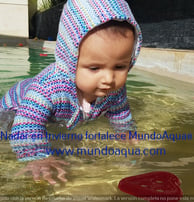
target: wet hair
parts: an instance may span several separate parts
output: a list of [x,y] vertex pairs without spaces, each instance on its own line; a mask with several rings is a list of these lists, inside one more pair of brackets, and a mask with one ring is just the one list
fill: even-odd
[[127,33],[130,29],[133,33],[135,38],[135,30],[134,26],[130,24],[130,23],[126,21],[121,21],[111,20],[107,22],[96,27],[89,32],[89,35],[95,32],[101,31],[101,30],[111,34],[114,33],[112,34],[117,34],[123,36],[123,37],[127,37]]
[[98,35],[98,31],[102,31],[109,34],[109,35],[113,34],[122,36],[126,38],[129,36],[127,34],[130,29],[133,33],[134,37],[134,40],[136,37],[135,30],[134,26],[130,24],[130,23],[126,21],[121,21],[111,20],[107,22],[96,27],[89,31],[83,39],[82,39],[80,44],[79,47],[80,48],[82,43],[84,42],[87,37],[94,33],[97,33]]

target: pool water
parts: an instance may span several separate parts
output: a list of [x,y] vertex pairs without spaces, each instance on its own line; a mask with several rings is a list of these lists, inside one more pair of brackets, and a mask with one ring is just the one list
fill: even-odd
[[[51,197],[64,196],[71,196],[78,201],[84,201],[85,196],[97,196],[102,197],[99,201],[104,201],[103,196],[127,196],[117,188],[119,180],[126,177],[145,173],[153,171],[166,171],[171,172],[178,176],[182,183],[181,187],[185,196],[191,197],[194,196],[194,139],[175,140],[140,140],[134,145],[128,141],[84,140],[80,141],[52,141],[54,147],[61,148],[106,148],[118,148],[141,149],[161,148],[165,149],[166,154],[160,155],[155,154],[145,156],[132,154],[125,157],[125,155],[104,155],[97,156],[87,155],[61,156],[60,158],[71,164],[66,168],[68,183],[59,183],[55,187],[42,180],[39,184],[34,182],[30,174],[17,177],[13,175],[27,163],[20,163],[16,161],[15,155],[12,151],[8,141],[2,140],[0,143],[0,196],[20,197],[14,201],[23,201],[22,197],[33,197],[29,201],[54,201]],[[126,85],[127,85],[128,97],[133,117],[136,121],[139,134],[165,133],[174,134],[183,137],[194,134],[194,89],[192,84],[156,75],[134,68],[129,74]],[[34,49],[30,49],[26,47],[0,47],[0,97],[14,84],[18,81],[35,75],[48,65],[54,61],[54,56],[51,50]],[[113,132],[105,118],[101,118],[95,121],[87,123],[76,128],[70,133],[83,134],[87,132],[94,134],[100,132],[100,133]],[[67,128],[54,124],[48,125],[48,131],[53,134],[64,133],[68,133]],[[49,54],[45,57],[41,57],[39,53],[44,53]],[[56,175],[56,171],[54,171],[54,179],[57,180]],[[114,201],[112,198],[107,201]],[[129,201],[133,201],[131,197]],[[40,197],[35,199],[34,197]]]

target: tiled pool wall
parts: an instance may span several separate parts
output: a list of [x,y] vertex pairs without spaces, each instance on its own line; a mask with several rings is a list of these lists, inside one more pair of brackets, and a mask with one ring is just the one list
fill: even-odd
[[138,68],[145,71],[149,71],[153,73],[169,77],[175,79],[192,83],[194,83],[194,50],[190,50],[170,49],[148,48],[142,48],[141,52],[136,64],[137,68]]

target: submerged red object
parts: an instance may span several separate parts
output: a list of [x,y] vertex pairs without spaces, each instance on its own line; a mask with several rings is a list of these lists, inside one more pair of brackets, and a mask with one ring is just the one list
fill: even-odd
[[18,44],[19,47],[23,47],[24,45],[21,43]]
[[118,186],[121,191],[146,200],[152,202],[178,202],[181,198],[183,194],[183,193],[180,187],[181,182],[177,176],[171,173],[162,171],[158,171],[156,172],[152,172],[130,177],[125,178],[120,181]]
[[47,54],[40,53],[40,56],[45,57],[49,55]]

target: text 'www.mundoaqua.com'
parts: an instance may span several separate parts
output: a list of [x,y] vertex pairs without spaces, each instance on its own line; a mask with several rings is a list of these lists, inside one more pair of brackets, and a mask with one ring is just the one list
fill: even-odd
[[46,153],[50,155],[54,155],[61,156],[65,155],[66,156],[81,155],[101,156],[113,156],[111,155],[120,156],[125,156],[123,157],[132,156],[157,156],[164,155],[166,154],[166,150],[163,148],[146,148],[142,149],[138,148],[108,148],[107,146],[103,148],[68,148],[60,149],[52,148],[54,149],[48,148],[46,149]]

